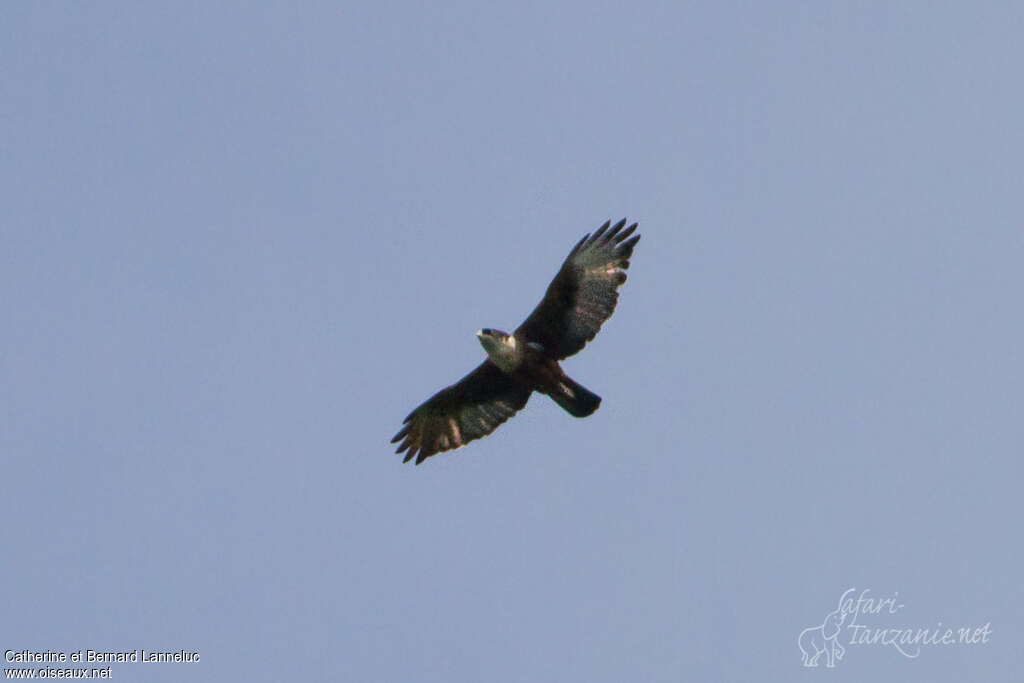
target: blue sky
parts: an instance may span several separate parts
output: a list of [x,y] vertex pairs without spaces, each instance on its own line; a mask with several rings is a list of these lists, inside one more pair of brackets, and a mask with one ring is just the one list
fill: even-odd
[[[827,675],[802,666],[797,636],[822,621],[849,587],[904,605],[896,614],[859,614],[874,630],[992,625],[989,643],[926,647],[912,659],[885,645],[850,644],[849,614],[835,680],[1010,680],[1019,674],[1024,608],[1021,520],[1024,245],[1024,102],[1019,89],[1024,12],[1016,3],[540,3],[380,3],[7,4],[0,12],[0,183],[4,217],[0,224],[0,440],[2,541],[0,646],[5,650],[198,650],[199,664],[113,664],[118,680],[586,681],[795,680]],[[606,219],[638,219],[642,236],[615,316],[566,370],[605,399],[595,416],[575,421],[542,396],[489,438],[412,468],[387,443],[411,408],[482,360],[476,328],[514,328],[534,306],[574,242]]]

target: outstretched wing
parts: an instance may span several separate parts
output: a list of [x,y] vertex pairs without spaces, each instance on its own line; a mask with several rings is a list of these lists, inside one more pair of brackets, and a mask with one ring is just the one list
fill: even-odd
[[487,435],[525,406],[532,390],[516,381],[487,360],[458,382],[438,392],[414,410],[404,421],[404,425],[391,442],[401,441],[396,453],[407,451],[403,463],[415,457],[417,465],[431,455],[463,446],[471,441]]
[[626,272],[633,249],[640,238],[640,234],[630,237],[637,227],[636,223],[623,230],[626,223],[625,218],[609,229],[610,222],[606,222],[592,235],[587,235],[573,248],[556,276],[549,286],[543,299],[516,332],[516,336],[541,344],[552,358],[561,359],[575,354],[594,338],[602,325],[613,313],[618,299],[617,288],[627,280]]

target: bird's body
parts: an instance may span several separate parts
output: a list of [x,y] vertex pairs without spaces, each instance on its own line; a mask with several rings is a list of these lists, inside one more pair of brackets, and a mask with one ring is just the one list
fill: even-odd
[[396,452],[406,451],[405,462],[415,457],[417,464],[436,453],[460,447],[491,432],[525,405],[532,391],[548,395],[574,417],[586,417],[598,409],[601,398],[569,378],[557,362],[577,352],[596,335],[601,326],[613,313],[618,297],[617,288],[625,282],[632,250],[640,236],[629,237],[635,230],[636,224],[625,229],[623,220],[612,227],[607,222],[592,235],[585,236],[569,254],[542,300],[522,325],[511,334],[487,328],[478,331],[477,335],[489,358],[458,382],[438,392],[411,413],[391,443],[402,441]]
[[547,354],[546,350],[540,343],[528,341],[522,332],[511,335],[500,330],[484,329],[476,333],[489,357],[489,361],[520,384],[540,393],[550,396],[569,413],[577,417],[585,417],[595,412],[601,401],[600,397],[581,386],[568,377],[557,362]]

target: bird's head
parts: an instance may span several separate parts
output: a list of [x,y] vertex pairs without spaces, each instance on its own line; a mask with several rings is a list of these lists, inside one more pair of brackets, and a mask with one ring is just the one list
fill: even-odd
[[490,358],[501,368],[507,370],[515,364],[516,341],[514,336],[500,330],[485,328],[477,331],[477,337]]
[[477,331],[476,334],[483,347],[489,352],[493,350],[497,350],[505,346],[515,346],[514,337],[506,332],[495,329],[485,328]]

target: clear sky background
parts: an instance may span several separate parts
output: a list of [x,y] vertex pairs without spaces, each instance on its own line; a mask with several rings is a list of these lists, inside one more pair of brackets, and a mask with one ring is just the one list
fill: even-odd
[[[1018,3],[233,3],[17,3],[0,9],[0,540],[0,649],[199,650],[200,664],[114,664],[114,680],[581,681],[815,681],[827,672],[801,667],[798,634],[822,622],[848,587],[897,598],[902,610],[860,621],[881,628],[992,625],[988,644],[927,647],[913,660],[886,646],[849,645],[831,680],[1019,681],[1024,621],[1021,521],[1024,244],[1024,11]],[[577,421],[541,396],[491,437],[413,468],[387,443],[410,409],[481,362],[478,327],[514,328],[535,305],[573,243],[606,219],[638,219],[642,236],[615,316],[566,370],[605,399],[595,416]]]

